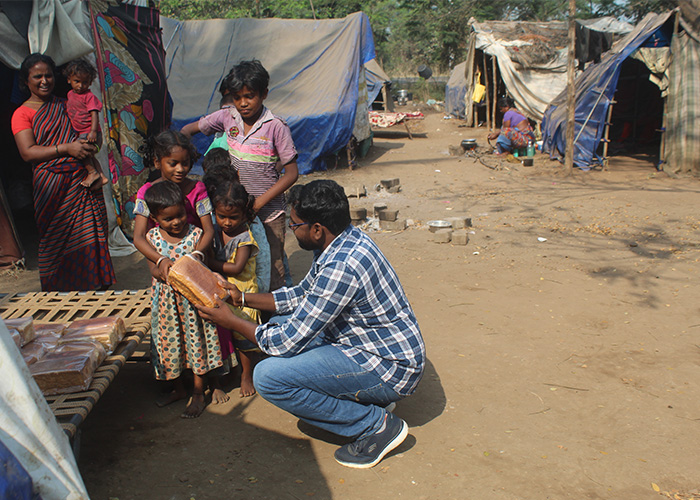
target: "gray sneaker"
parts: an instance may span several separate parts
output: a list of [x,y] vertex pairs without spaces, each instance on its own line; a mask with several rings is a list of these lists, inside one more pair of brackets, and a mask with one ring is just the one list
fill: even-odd
[[338,463],[345,466],[355,468],[369,468],[374,466],[382,460],[386,454],[401,444],[407,436],[408,432],[408,425],[403,420],[391,413],[387,413],[386,418],[384,431],[376,433],[364,438],[340,447],[335,453],[335,458]]

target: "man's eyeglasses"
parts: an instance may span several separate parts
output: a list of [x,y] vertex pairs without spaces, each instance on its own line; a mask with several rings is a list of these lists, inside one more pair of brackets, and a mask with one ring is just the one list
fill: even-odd
[[291,223],[291,220],[288,225],[288,226],[293,232],[297,228],[304,225],[310,224],[309,222],[295,223]]

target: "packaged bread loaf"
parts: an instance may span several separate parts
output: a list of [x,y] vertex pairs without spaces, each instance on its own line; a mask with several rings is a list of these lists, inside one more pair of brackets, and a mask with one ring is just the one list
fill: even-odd
[[47,335],[53,336],[57,338],[61,337],[65,332],[69,324],[61,323],[39,323],[35,322],[34,327],[36,334],[37,338],[42,336]]
[[46,344],[39,342],[33,341],[26,345],[21,348],[21,353],[27,365],[31,365],[43,358],[47,354],[48,350]]
[[177,259],[169,271],[168,278],[168,283],[177,291],[194,304],[210,307],[215,307],[217,298],[225,299],[228,293],[218,285],[218,280],[215,274],[193,256],[186,255]]
[[60,338],[59,343],[63,344],[87,338],[91,338],[100,341],[109,355],[115,350],[114,349],[124,337],[126,333],[125,323],[122,318],[115,316],[110,316],[73,321],[68,327],[64,335]]
[[21,345],[24,345],[32,341],[36,336],[33,321],[33,317],[29,316],[20,318],[6,319],[4,321],[8,329],[13,329],[19,332],[21,339]]
[[64,344],[47,354],[40,360],[29,366],[30,371],[40,389],[45,396],[83,391],[89,387],[95,371],[106,356],[106,352],[102,344],[95,340],[88,339]]

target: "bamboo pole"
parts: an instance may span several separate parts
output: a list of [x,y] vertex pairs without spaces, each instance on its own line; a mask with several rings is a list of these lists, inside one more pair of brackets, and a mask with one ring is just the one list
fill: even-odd
[[608,165],[608,158],[609,136],[609,129],[611,125],[611,119],[613,108],[615,101],[613,100],[610,104],[608,108],[604,130],[603,159],[603,169],[607,171]]
[[575,86],[574,82],[575,62],[575,23],[576,5],[575,0],[569,0],[568,46],[567,85],[567,118],[566,139],[565,166],[567,175],[573,175],[574,156],[575,112]]
[[483,69],[485,86],[486,88],[485,96],[486,100],[486,115],[487,127],[490,133],[493,131],[494,124],[490,120],[491,109],[490,92],[489,80],[487,70],[486,58],[486,54],[483,53],[482,67]]
[[492,55],[492,63],[493,95],[493,99],[492,118],[492,122],[495,127],[496,119],[496,114],[498,99],[498,79],[496,74],[497,70],[496,65],[496,57]]

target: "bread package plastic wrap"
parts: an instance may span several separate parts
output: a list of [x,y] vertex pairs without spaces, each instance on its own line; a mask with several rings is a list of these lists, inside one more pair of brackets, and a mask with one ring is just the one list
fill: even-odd
[[9,332],[13,341],[17,346],[19,349],[21,346],[21,341],[22,341],[20,333],[16,330],[14,329],[9,329]]
[[193,304],[213,307],[217,304],[216,299],[219,298],[223,300],[227,297],[227,292],[218,285],[218,277],[197,259],[188,255],[179,258],[169,270],[168,279],[168,283],[177,291],[187,298]]
[[74,321],[68,327],[65,333],[59,341],[60,344],[67,343],[88,338],[98,340],[105,348],[108,354],[111,354],[124,337],[126,333],[125,323],[122,318],[115,316],[87,319]]
[[21,353],[27,365],[31,365],[43,358],[47,354],[48,350],[46,344],[39,342],[33,341],[26,345],[21,348]]
[[38,337],[46,335],[50,335],[58,338],[63,336],[69,324],[59,323],[36,323],[35,321],[34,326],[37,338]]
[[13,329],[18,331],[21,337],[21,345],[24,345],[30,342],[36,337],[36,333],[34,327],[33,317],[29,316],[27,317],[8,319],[4,320],[6,327],[11,330]]
[[88,339],[61,345],[38,361],[28,366],[38,386],[44,395],[54,395],[84,391],[89,387],[95,371],[107,355],[103,345],[95,340]]

